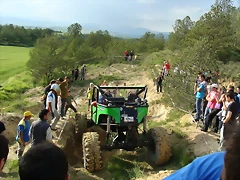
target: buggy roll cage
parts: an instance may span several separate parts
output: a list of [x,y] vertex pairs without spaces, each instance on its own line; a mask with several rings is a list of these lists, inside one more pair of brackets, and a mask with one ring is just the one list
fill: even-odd
[[[114,89],[118,90],[123,89],[135,89],[140,91],[136,92],[135,96],[137,96],[141,94],[143,92],[144,92],[143,99],[146,99],[146,96],[148,88],[146,84],[146,86],[102,86],[94,85],[93,92],[92,100],[96,99],[94,97],[95,92],[94,89],[97,89],[101,94],[104,98],[108,98],[107,94],[106,96],[106,91],[103,90]],[[99,99],[99,93],[97,93],[97,99]]]

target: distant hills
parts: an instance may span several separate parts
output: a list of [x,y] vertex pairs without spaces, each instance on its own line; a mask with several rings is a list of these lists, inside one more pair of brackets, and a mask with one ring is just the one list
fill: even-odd
[[[115,36],[125,38],[139,38],[147,32],[150,32],[156,34],[162,33],[167,40],[169,33],[170,32],[159,32],[150,30],[150,29],[143,28],[127,27],[129,26],[124,27],[120,26],[121,27],[114,27],[110,25],[108,27],[106,26],[96,24],[86,23],[79,23],[82,25],[84,34],[87,34],[93,31],[93,32],[99,30],[108,30],[109,33],[113,36]],[[68,24],[66,23],[62,23],[46,21],[29,20],[13,17],[0,16],[0,24],[4,25],[5,24],[12,24],[26,27],[27,28],[33,28],[37,27],[42,28],[50,28],[56,31],[68,32],[67,31]]]

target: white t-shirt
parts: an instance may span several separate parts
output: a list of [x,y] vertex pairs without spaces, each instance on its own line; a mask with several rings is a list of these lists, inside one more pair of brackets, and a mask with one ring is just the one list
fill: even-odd
[[55,111],[56,109],[56,102],[55,95],[51,92],[53,91],[50,91],[47,96],[46,103],[46,109],[47,109],[50,107],[48,106],[49,102],[51,102],[52,107],[52,111]]

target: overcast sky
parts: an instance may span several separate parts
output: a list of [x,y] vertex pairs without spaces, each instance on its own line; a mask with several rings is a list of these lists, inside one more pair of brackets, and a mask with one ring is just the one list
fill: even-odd
[[[89,23],[108,27],[111,26],[125,26],[146,28],[154,31],[167,32],[172,31],[172,26],[176,19],[181,19],[188,15],[194,20],[198,20],[202,15],[210,9],[215,0],[0,0],[0,13],[2,17],[5,16],[15,17],[28,20],[43,21],[50,21],[57,25],[63,24],[68,25],[75,22],[82,23]],[[240,0],[234,0],[234,5],[239,7]]]

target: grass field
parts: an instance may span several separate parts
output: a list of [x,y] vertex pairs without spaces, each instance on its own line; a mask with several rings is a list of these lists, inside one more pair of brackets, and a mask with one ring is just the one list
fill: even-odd
[[[33,87],[32,78],[30,74],[27,70],[26,63],[28,61],[29,57],[29,52],[31,48],[20,47],[8,46],[0,46],[0,86],[1,84],[0,91],[0,106],[3,107],[11,106],[15,105],[17,110],[19,106],[19,105],[24,103],[18,100],[21,99],[22,94],[28,89]],[[10,111],[10,108],[6,109]]]
[[9,78],[14,76],[26,70],[26,62],[28,61],[29,57],[29,52],[31,48],[20,47],[8,46],[0,46],[0,84],[3,85],[5,81]]

